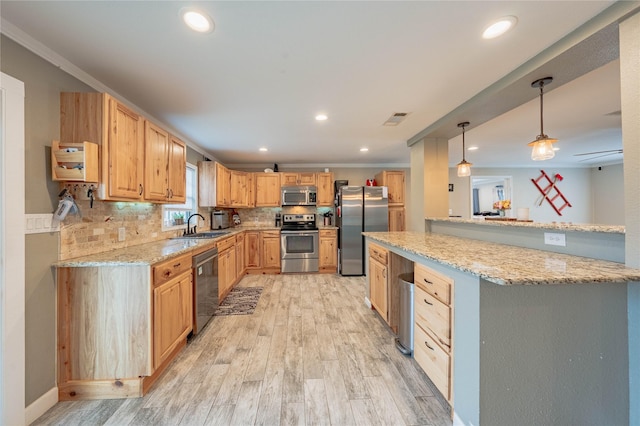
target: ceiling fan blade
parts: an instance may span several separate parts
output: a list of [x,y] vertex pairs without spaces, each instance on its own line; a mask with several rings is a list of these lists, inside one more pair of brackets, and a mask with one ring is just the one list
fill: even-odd
[[576,156],[581,156],[599,154],[612,154],[619,153],[619,154],[623,153],[623,149],[615,149],[613,150],[597,151],[584,153],[576,154],[573,155]]

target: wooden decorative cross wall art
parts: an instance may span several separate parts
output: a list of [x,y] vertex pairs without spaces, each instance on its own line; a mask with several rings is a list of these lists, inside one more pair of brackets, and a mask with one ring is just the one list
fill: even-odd
[[[561,211],[566,207],[570,207],[572,206],[556,185],[556,183],[563,180],[563,177],[559,174],[555,174],[552,180],[543,170],[541,170],[541,174],[537,179],[530,179],[542,195],[542,197],[537,205],[541,205],[546,199],[558,215],[562,215]],[[543,180],[543,182],[539,181]]]

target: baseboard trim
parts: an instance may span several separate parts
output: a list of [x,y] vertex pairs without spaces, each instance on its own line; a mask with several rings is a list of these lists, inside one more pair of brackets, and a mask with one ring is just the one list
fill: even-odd
[[51,408],[58,402],[58,387],[53,387],[39,398],[25,408],[25,421],[27,425],[31,424]]

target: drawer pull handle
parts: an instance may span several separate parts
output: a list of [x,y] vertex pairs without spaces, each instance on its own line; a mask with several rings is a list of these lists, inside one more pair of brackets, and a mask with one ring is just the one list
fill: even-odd
[[163,275],[166,277],[167,277],[171,276],[171,272],[170,270],[166,270]]
[[181,263],[180,262],[176,264],[175,263],[173,267],[176,268],[181,266]]
[[425,278],[422,279],[428,284],[433,285],[433,282],[430,281]]
[[431,347],[426,341],[424,342],[427,347],[428,348],[433,351],[434,349],[435,348]]
[[425,303],[431,306],[433,306],[433,303],[428,302],[427,299],[423,299]]

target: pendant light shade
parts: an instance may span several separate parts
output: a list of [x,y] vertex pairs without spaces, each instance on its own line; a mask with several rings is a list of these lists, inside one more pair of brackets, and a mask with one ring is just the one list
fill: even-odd
[[457,177],[465,177],[470,176],[472,163],[467,162],[465,159],[465,127],[469,125],[469,122],[461,122],[457,126],[462,128],[462,136],[463,154],[463,158],[461,162],[457,166]]
[[532,147],[532,152],[531,156],[532,160],[539,161],[553,158],[555,154],[552,144],[558,141],[556,139],[550,138],[544,133],[543,126],[543,86],[550,83],[554,80],[552,77],[547,77],[534,81],[531,85],[532,87],[540,89],[540,133],[535,140],[527,145]]

